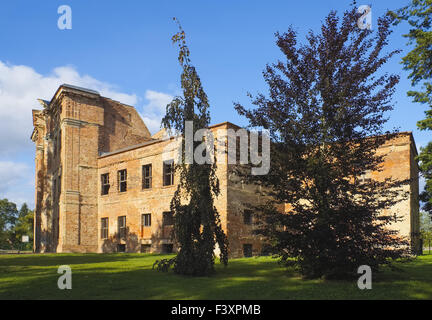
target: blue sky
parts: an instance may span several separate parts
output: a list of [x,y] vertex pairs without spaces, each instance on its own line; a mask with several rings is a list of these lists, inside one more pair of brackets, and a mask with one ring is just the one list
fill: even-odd
[[[51,99],[56,87],[63,82],[89,87],[117,100],[134,105],[154,133],[164,107],[171,97],[179,93],[179,76],[181,71],[177,62],[177,51],[170,41],[177,28],[171,17],[178,17],[185,29],[193,63],[197,68],[211,103],[212,123],[230,121],[243,126],[247,122],[238,116],[233,107],[233,100],[249,105],[246,93],[267,92],[261,73],[266,64],[276,61],[281,55],[275,43],[274,32],[284,32],[290,24],[299,32],[301,42],[307,30],[319,31],[321,23],[330,10],[341,12],[349,7],[350,0],[328,1],[273,1],[232,0],[228,1],[99,1],[70,0],[22,1],[2,1],[0,5],[0,38],[2,42],[0,57],[0,176],[4,183],[0,188],[0,198],[6,197],[19,204],[25,201],[34,207],[34,147],[29,138],[32,131],[31,109],[40,108],[35,98]],[[388,48],[404,50],[388,63],[382,70],[399,74],[401,79],[394,97],[396,107],[389,115],[388,128],[397,127],[404,131],[413,131],[418,148],[431,140],[430,133],[417,131],[416,122],[424,117],[425,106],[412,103],[406,94],[410,87],[410,82],[400,63],[401,57],[408,52],[407,40],[401,36],[409,29],[406,23],[395,27]],[[406,5],[410,0],[368,1],[357,3],[371,5],[373,29],[378,17],[388,9],[395,9]],[[60,5],[69,5],[72,10],[72,30],[60,30],[57,26],[58,15],[57,10]]]

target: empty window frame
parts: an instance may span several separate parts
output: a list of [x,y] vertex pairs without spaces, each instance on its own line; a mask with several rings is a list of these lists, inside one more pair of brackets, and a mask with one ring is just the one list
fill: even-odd
[[145,189],[150,189],[152,186],[152,165],[150,164],[146,165],[143,165],[142,168],[142,188]]
[[118,171],[118,191],[121,192],[126,192],[127,190],[127,170],[125,169]]
[[109,182],[109,174],[107,173],[101,175],[101,195],[107,195],[109,192],[110,185]]
[[126,216],[119,216],[118,219],[118,235],[120,239],[125,239],[126,237]]
[[108,238],[109,226],[109,222],[108,218],[101,218],[101,239],[106,239]]
[[243,253],[244,257],[252,257],[252,244],[243,244]]
[[151,214],[142,214],[142,226],[145,227],[150,227],[151,225]]
[[151,251],[151,244],[141,244],[141,253],[150,253]]
[[251,210],[244,210],[243,215],[243,221],[245,225],[252,225],[252,220],[253,222],[252,218],[253,214]]
[[59,130],[57,136],[57,151],[56,149],[57,154],[60,154],[61,148],[61,130]]
[[53,199],[55,200],[57,196],[57,179],[54,178],[53,181]]
[[58,195],[60,198],[61,190],[61,175],[59,175],[58,178]]
[[174,220],[173,213],[171,212],[163,212],[163,218],[162,222],[163,226],[169,226],[174,224]]
[[174,183],[174,161],[172,160],[167,160],[169,161],[164,161],[163,166],[163,185],[166,186],[173,185]]
[[54,158],[60,154],[61,146],[61,131],[60,129],[54,137],[53,140],[53,152]]
[[162,244],[162,253],[167,254],[169,254],[173,252],[173,244]]
[[55,158],[57,155],[57,137],[54,137],[53,142],[53,157]]

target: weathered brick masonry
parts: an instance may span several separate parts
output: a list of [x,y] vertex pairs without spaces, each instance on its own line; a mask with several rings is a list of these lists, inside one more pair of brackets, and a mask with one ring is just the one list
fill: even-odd
[[[164,161],[173,159],[174,153],[169,149],[173,139],[161,139],[161,132],[151,136],[146,126],[134,108],[101,96],[97,92],[68,85],[61,85],[50,102],[39,100],[44,110],[33,110],[34,131],[31,137],[36,146],[35,166],[36,170],[35,193],[35,227],[34,248],[35,252],[109,252],[116,251],[139,252],[156,252],[176,250],[169,235],[172,227],[169,217],[169,205],[178,181],[178,177],[171,178],[168,165],[164,167]],[[221,217],[222,226],[228,236],[230,257],[261,253],[263,240],[252,233],[253,218],[244,217],[247,206],[261,200],[257,186],[242,184],[240,180],[232,174],[226,158],[223,163],[218,163],[217,174],[220,181],[221,193],[215,203]],[[402,133],[379,149],[379,153],[385,154],[384,171],[371,173],[372,178],[380,179],[390,177],[402,179],[412,178],[412,183],[406,187],[410,194],[409,199],[402,201],[394,208],[404,219],[394,227],[411,240],[413,248],[418,248],[419,227],[418,206],[418,168],[415,159],[416,147],[411,133]],[[227,122],[210,127],[212,131],[239,128]]]

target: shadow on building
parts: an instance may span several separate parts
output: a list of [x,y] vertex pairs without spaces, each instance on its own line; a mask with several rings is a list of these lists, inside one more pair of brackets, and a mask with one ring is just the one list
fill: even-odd
[[139,234],[130,231],[130,227],[126,227],[124,232],[117,232],[108,238],[103,240],[101,247],[101,252],[104,253],[123,252],[132,253],[171,253],[176,252],[177,248],[173,239],[173,230],[172,226],[162,226],[158,228],[148,236],[143,236],[143,231]]

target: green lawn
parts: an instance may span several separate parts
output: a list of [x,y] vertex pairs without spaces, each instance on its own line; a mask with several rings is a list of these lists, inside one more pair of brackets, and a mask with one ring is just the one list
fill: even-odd
[[[267,257],[235,259],[230,261],[227,269],[217,263],[217,274],[211,277],[190,278],[176,275],[171,272],[163,273],[152,270],[152,265],[155,260],[167,256],[144,254],[60,254],[26,255],[0,255],[0,299],[432,299],[432,255],[424,255],[409,263],[402,265],[400,271],[387,270],[373,276],[373,290],[358,290],[355,280],[351,282],[343,281],[303,280],[292,270],[281,267],[274,259]],[[69,265],[72,269],[72,290],[58,290],[57,285],[57,268],[61,265]]]

